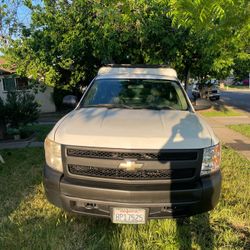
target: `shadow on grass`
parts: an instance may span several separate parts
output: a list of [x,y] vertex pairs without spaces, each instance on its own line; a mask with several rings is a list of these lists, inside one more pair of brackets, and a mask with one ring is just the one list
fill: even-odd
[[229,110],[225,105],[225,104],[220,101],[215,101],[217,102],[211,102],[212,106],[213,109],[217,111],[219,111],[225,113],[229,111]]
[[197,215],[183,220],[177,219],[177,231],[176,231],[180,247],[180,250],[191,249],[193,249],[192,244],[193,240],[199,247],[199,249],[210,250],[210,249],[214,249],[214,233],[210,226],[209,219],[209,214],[207,213],[202,213],[204,214]]
[[[220,220],[220,224],[225,226],[228,229],[232,229],[234,231],[239,233],[239,237],[241,242],[242,242],[242,248],[245,249],[250,249],[250,231],[243,227],[237,226],[225,220],[221,221]],[[235,250],[238,246],[239,247],[237,243],[235,246]]]

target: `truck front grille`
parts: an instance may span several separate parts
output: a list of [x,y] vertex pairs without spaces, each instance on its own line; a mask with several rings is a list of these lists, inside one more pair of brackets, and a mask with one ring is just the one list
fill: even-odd
[[71,174],[83,176],[87,176],[105,178],[117,179],[132,180],[161,180],[190,178],[193,177],[194,173],[194,169],[190,168],[184,169],[172,169],[174,170],[168,169],[145,169],[134,171],[128,171],[120,169],[112,168],[102,168],[98,167],[88,166],[69,164],[68,169]]
[[197,159],[197,152],[158,152],[154,153],[132,152],[118,152],[106,151],[88,150],[78,149],[68,148],[67,151],[67,156],[76,157],[86,158],[107,159],[117,160],[132,159],[136,159],[142,161],[192,161]]

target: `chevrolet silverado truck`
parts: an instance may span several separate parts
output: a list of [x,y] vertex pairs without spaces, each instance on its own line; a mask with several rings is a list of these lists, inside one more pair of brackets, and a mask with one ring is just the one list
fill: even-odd
[[78,103],[75,96],[66,96],[64,100],[65,104],[71,105],[74,109],[61,119],[56,124],[45,140],[45,152],[46,164],[44,168],[44,186],[47,199],[53,204],[67,211],[79,214],[110,218],[115,223],[141,224],[146,223],[148,219],[171,218],[185,217],[205,212],[214,208],[219,200],[221,185],[220,158],[220,144],[209,125],[198,115],[179,81],[175,70],[167,67],[154,67],[123,65],[109,65],[99,69],[98,74],[89,85]]

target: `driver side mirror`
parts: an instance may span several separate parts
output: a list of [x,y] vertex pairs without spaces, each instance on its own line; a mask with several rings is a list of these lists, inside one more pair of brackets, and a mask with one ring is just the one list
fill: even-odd
[[73,95],[68,95],[63,98],[63,102],[62,102],[64,106],[68,107],[69,108],[75,108],[77,106],[78,100],[77,102],[77,97]]
[[193,106],[196,111],[201,110],[203,110],[211,108],[211,104],[209,100],[208,102],[208,100],[199,98],[200,99],[197,99],[192,102]]

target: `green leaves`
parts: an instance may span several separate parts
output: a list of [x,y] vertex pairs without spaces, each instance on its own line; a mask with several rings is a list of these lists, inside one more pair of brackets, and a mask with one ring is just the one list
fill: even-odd
[[[234,64],[234,60],[238,57],[247,57],[248,52],[246,50],[250,41],[249,34],[250,29],[249,22],[249,3],[245,0],[213,0],[209,1],[201,0],[169,0],[170,12],[167,14],[172,18],[174,27],[178,28],[182,27],[188,31],[188,35],[187,36],[191,38],[192,48],[190,51],[194,50],[199,51],[199,56],[198,65],[195,67],[196,62],[192,62],[192,72],[196,71],[196,77],[200,71],[204,77],[207,74],[219,74],[221,78],[229,73]],[[191,54],[187,55],[192,60],[194,53],[191,52]],[[196,41],[204,41],[201,43]]]
[[22,27],[21,35],[11,42],[5,51],[10,61],[17,65],[17,73],[42,81],[48,85],[66,89],[78,89],[80,85],[87,85],[95,75],[97,70],[101,65],[106,63],[169,64],[177,69],[180,78],[184,79],[191,72],[192,76],[203,77],[209,75],[226,75],[234,65],[236,58],[242,58],[249,61],[249,42],[250,38],[249,3],[245,0],[147,0],[129,0],[101,1],[97,0],[53,1],[45,0],[39,5],[35,5],[29,0],[25,0],[25,4],[32,12],[32,21],[30,27]]
[[1,100],[0,103],[1,109],[4,110],[3,117],[5,121],[9,124],[11,128],[18,128],[23,125],[36,121],[39,115],[39,105],[35,100],[35,95],[31,93],[24,91],[15,91],[11,92],[8,92],[7,97],[5,104],[1,104]]

